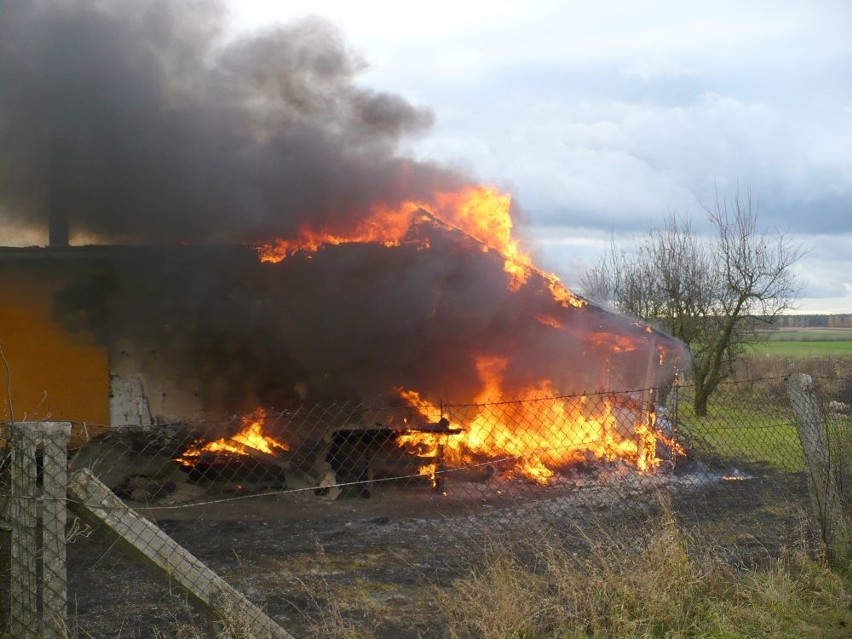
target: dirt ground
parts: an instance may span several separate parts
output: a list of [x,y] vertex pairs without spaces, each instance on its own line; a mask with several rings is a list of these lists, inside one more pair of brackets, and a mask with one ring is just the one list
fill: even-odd
[[[488,545],[556,537],[583,550],[577,527],[593,531],[597,525],[629,534],[639,522],[653,516],[658,504],[655,488],[623,482],[604,485],[545,489],[521,485],[490,491],[479,485],[454,485],[445,497],[424,487],[380,488],[368,499],[344,496],[332,501],[308,492],[271,494],[237,499],[223,493],[220,501],[200,506],[139,510],[297,637],[334,636],[328,624],[338,628],[347,623],[379,638],[416,637],[435,639],[443,636],[434,594],[481,560]],[[807,505],[806,488],[802,476],[757,472],[726,477],[694,471],[661,483],[682,523],[706,536],[737,561],[749,563],[766,559],[800,536],[802,511]],[[117,546],[108,544],[96,530],[82,529],[68,547],[71,624],[79,637],[174,637],[182,623],[205,624],[186,601],[186,596],[132,561]]]

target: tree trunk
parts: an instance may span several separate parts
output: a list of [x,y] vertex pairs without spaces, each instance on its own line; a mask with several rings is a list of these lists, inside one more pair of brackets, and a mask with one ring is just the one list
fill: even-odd
[[699,389],[697,386],[693,404],[695,415],[702,417],[707,415],[707,405],[710,392],[705,388],[708,388],[703,386]]
[[707,370],[697,365],[697,362],[694,362],[692,367],[695,386],[693,405],[694,411],[696,416],[705,416],[707,412],[707,404],[709,396],[712,391],[712,386],[706,383],[707,377]]

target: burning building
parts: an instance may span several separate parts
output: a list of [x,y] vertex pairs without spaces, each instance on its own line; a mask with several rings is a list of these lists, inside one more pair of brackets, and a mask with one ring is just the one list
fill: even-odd
[[[669,385],[685,352],[680,343],[655,329],[607,312],[571,292],[555,276],[538,268],[515,234],[517,211],[509,195],[447,168],[397,156],[400,136],[418,133],[432,121],[429,111],[354,84],[361,64],[327,23],[311,20],[236,41],[223,42],[221,9],[209,2],[202,17],[179,2],[138,2],[119,10],[95,1],[78,3],[23,3],[5,12],[0,23],[0,81],[11,89],[0,98],[0,144],[19,161],[2,167],[3,217],[17,225],[50,227],[50,248],[2,249],[0,338],[15,377],[6,410],[37,417],[49,410],[52,417],[114,426],[213,419],[266,407],[292,411],[303,405],[345,401],[408,405],[421,420],[381,424],[427,458],[445,405],[464,406],[443,429],[442,459],[452,462],[521,454],[519,440],[539,442],[527,473],[541,477],[585,457],[624,458],[642,469],[654,467],[656,433],[652,390]],[[485,419],[482,405],[519,400],[529,403],[509,421]],[[35,353],[44,374],[21,363]],[[583,399],[605,395],[604,403]]]
[[[100,246],[4,250],[5,273],[18,282],[25,275],[49,300],[50,321],[66,340],[89,344],[103,358],[93,375],[102,382],[93,391],[105,395],[104,379],[109,372],[111,426],[211,420],[268,406],[290,411],[304,405],[346,401],[415,406],[423,420],[404,423],[387,418],[382,428],[426,434],[405,436],[414,449],[435,446],[425,425],[444,417],[440,405],[469,406],[465,415],[457,411],[444,455],[455,462],[515,455],[531,445],[539,452],[528,473],[544,477],[585,457],[622,458],[647,469],[654,466],[657,437],[653,429],[654,398],[649,394],[671,382],[684,351],[677,341],[649,327],[607,312],[568,291],[554,276],[540,271],[519,249],[514,255],[473,228],[466,230],[444,210],[435,215],[421,202],[404,205],[407,225],[377,224],[379,238],[305,230],[308,239],[283,239],[256,246]],[[473,187],[452,202],[470,216],[503,215],[508,224],[508,198],[491,188]],[[490,404],[521,400],[512,420],[484,417]],[[65,359],[67,380],[78,380],[74,359]],[[54,371],[62,369],[57,355],[45,354]],[[25,305],[23,298],[7,300],[6,308]],[[375,426],[368,423],[334,425],[349,429]],[[27,343],[26,331],[17,335],[16,345]],[[617,399],[590,402],[606,393]],[[67,419],[83,419],[66,408]],[[14,403],[27,410],[24,397]],[[25,377],[15,387],[28,388]]]

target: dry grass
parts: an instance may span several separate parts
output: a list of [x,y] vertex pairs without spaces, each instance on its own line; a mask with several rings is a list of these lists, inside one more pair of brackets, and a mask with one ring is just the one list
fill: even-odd
[[527,549],[516,552],[505,550],[490,558],[484,567],[455,582],[451,591],[438,593],[447,626],[446,636],[452,639],[564,639],[586,637],[727,637],[848,637],[852,626],[852,588],[849,581],[831,571],[823,562],[808,555],[804,547],[788,552],[759,569],[745,570],[722,560],[722,554],[678,525],[669,509],[658,523],[631,539],[616,538],[600,529],[593,537],[580,531],[589,551],[576,554],[553,542],[540,547],[531,563]]
[[376,630],[380,622],[380,614],[378,608],[369,596],[369,585],[359,581],[344,589],[331,587],[324,578],[312,584],[302,583],[304,591],[311,604],[311,612],[304,611],[310,636],[331,639],[370,639],[376,636]]
[[719,392],[725,392],[728,383],[733,383],[733,388],[737,390],[746,389],[750,392],[776,398],[786,402],[787,398],[784,382],[784,378],[794,373],[807,373],[819,380],[825,392],[834,399],[842,401],[852,401],[852,355],[845,353],[839,354],[793,358],[773,355],[750,355],[743,358],[737,363],[734,373],[722,386]]
[[167,628],[154,631],[153,635],[154,639],[203,639],[215,636],[218,639],[264,639],[255,632],[245,610],[237,607],[223,609],[221,620],[211,621],[203,627],[194,623],[176,620]]
[[547,604],[544,598],[545,584],[541,577],[527,567],[516,557],[506,551],[499,551],[489,558],[484,567],[455,582],[451,590],[437,589],[436,595],[447,624],[447,637],[527,637],[544,620]]
[[[417,609],[434,613],[423,627],[423,637],[455,639],[706,638],[731,639],[757,637],[842,639],[852,635],[852,580],[829,569],[826,563],[809,552],[804,533],[794,548],[764,558],[760,566],[747,568],[731,561],[730,553],[678,523],[670,507],[663,501],[662,513],[627,531],[592,525],[577,529],[571,547],[550,538],[531,540],[523,544],[493,543],[484,548],[477,568],[450,584],[438,584],[430,591],[421,591]],[[334,585],[327,578],[334,572],[323,554],[318,553],[304,582],[300,609],[306,617],[303,636],[331,639],[366,639],[394,636],[382,631],[382,621],[392,611],[378,601],[370,584],[357,579]],[[212,636],[209,628],[176,621],[154,636],[158,639],[199,639]],[[215,636],[225,639],[255,639],[245,619],[229,614]],[[69,637],[87,637],[86,633],[68,632]]]

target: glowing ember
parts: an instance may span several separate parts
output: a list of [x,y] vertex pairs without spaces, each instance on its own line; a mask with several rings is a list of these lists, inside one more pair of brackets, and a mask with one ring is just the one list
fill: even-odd
[[508,276],[510,290],[518,291],[534,272],[545,280],[554,300],[562,306],[582,307],[587,303],[569,291],[555,275],[542,271],[534,266],[529,255],[522,251],[512,232],[511,197],[490,186],[473,186],[454,192],[437,193],[430,201],[407,200],[395,209],[382,205],[374,205],[368,215],[353,228],[341,229],[324,229],[302,228],[295,239],[281,239],[256,247],[262,262],[277,263],[297,253],[312,254],[325,245],[338,245],[348,243],[376,243],[391,247],[410,243],[428,249],[428,241],[416,238],[412,231],[419,224],[425,223],[458,231],[478,242],[485,251],[494,250],[504,258],[504,270]]
[[266,412],[261,408],[251,414],[242,418],[243,428],[233,436],[193,446],[183,453],[177,461],[185,465],[192,465],[204,454],[208,453],[220,455],[240,457],[250,456],[253,451],[270,455],[274,455],[279,452],[286,452],[290,450],[287,444],[263,433],[263,423],[266,418]]
[[[525,390],[511,402],[502,401],[501,383],[507,360],[495,357],[479,357],[476,365],[484,387],[459,423],[461,434],[449,437],[428,433],[407,433],[400,438],[399,444],[414,450],[426,460],[438,458],[438,445],[443,446],[442,456],[448,467],[466,467],[486,460],[511,464],[521,476],[546,485],[559,469],[588,459],[628,461],[640,471],[653,471],[661,462],[656,453],[658,442],[673,445],[655,426],[656,415],[635,401],[607,396],[558,397],[552,383],[546,379],[538,387]],[[427,419],[433,419],[442,411],[423,399],[416,391],[400,390],[401,396]],[[434,476],[436,466],[430,462],[421,467],[421,473]]]

